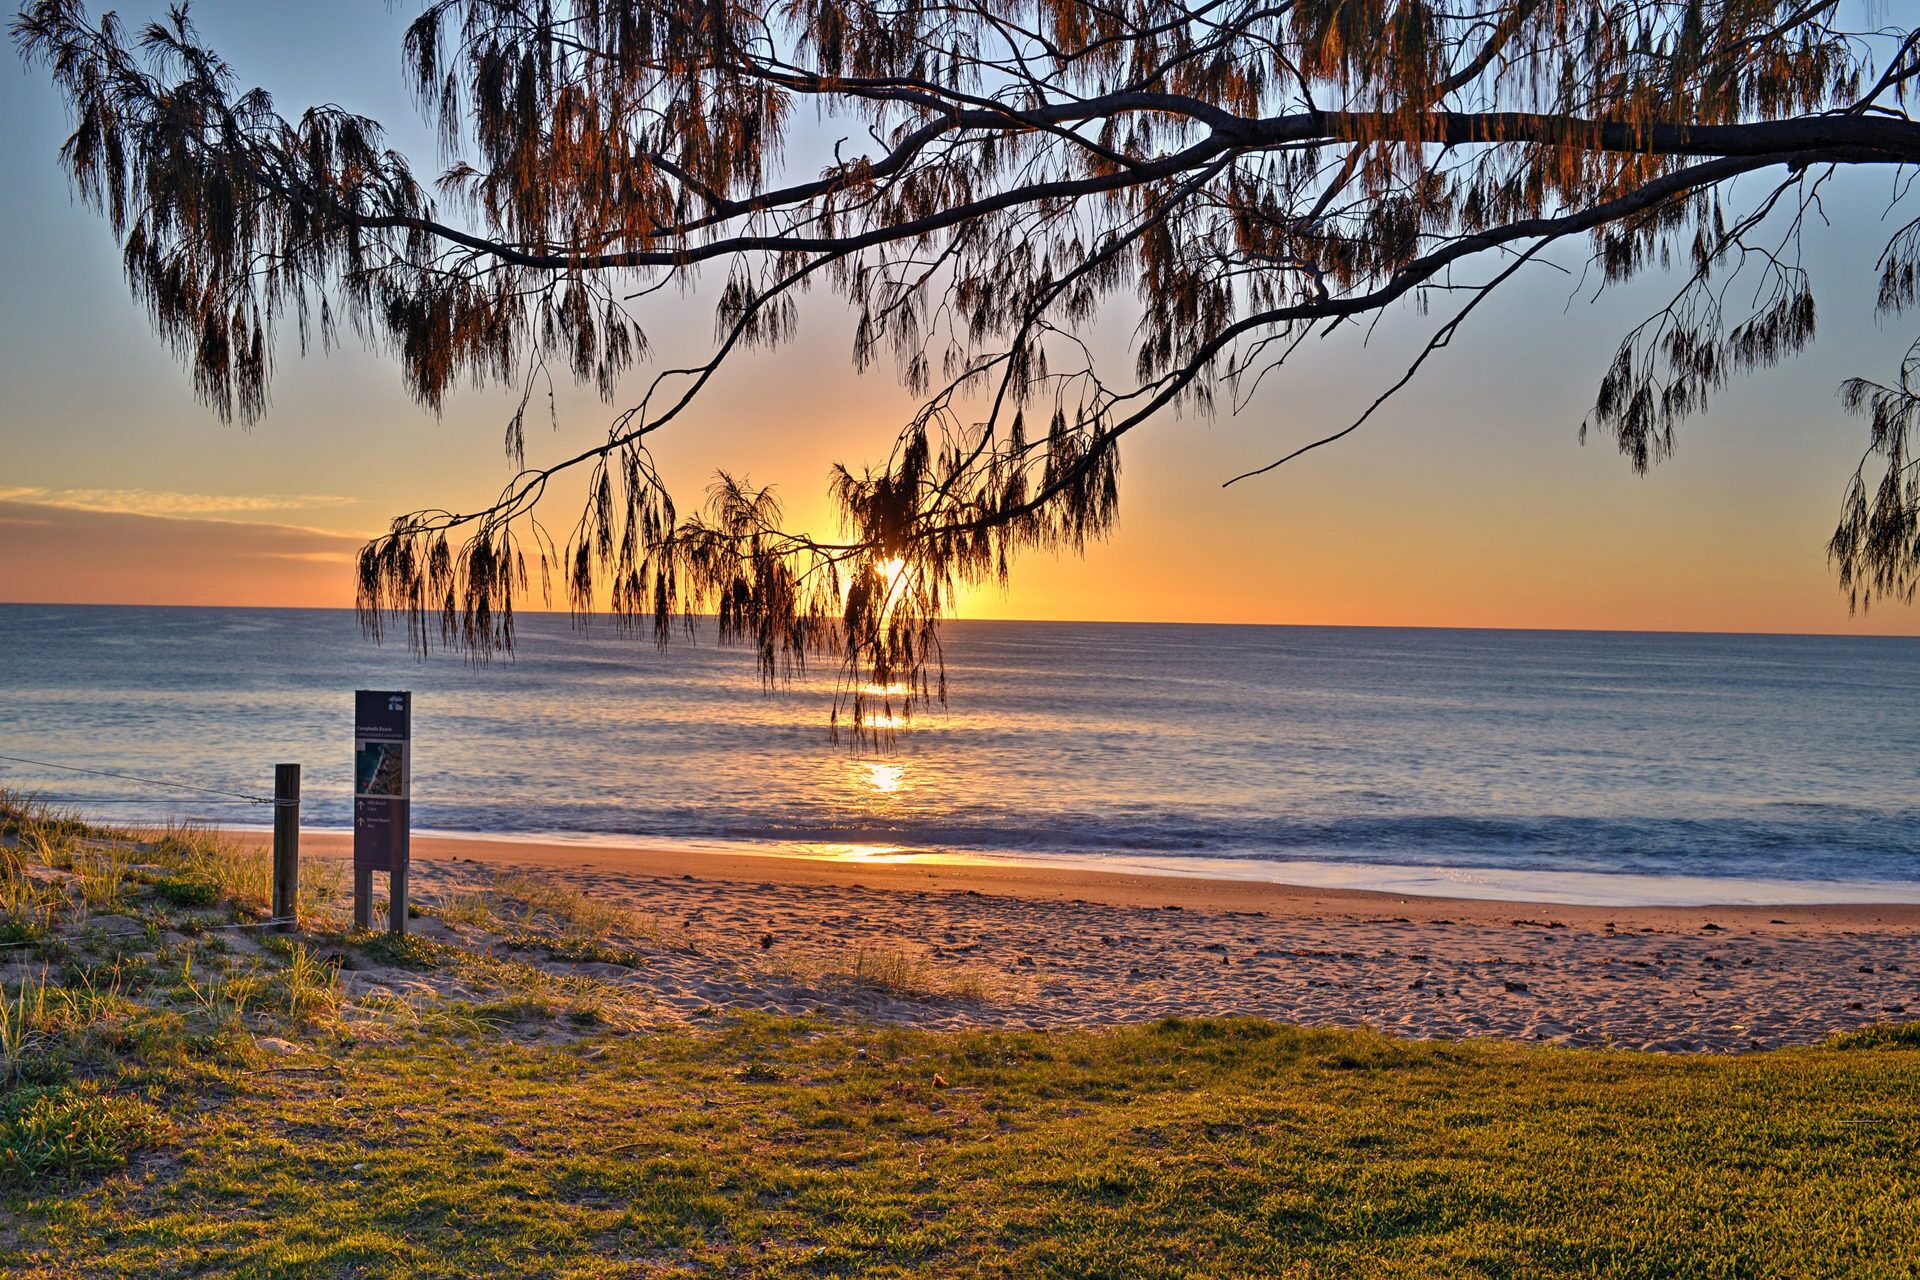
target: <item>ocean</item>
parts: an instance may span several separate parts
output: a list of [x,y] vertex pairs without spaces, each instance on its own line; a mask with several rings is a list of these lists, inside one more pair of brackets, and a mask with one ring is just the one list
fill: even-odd
[[945,632],[951,706],[919,713],[886,751],[858,751],[829,737],[833,665],[767,692],[748,653],[696,639],[664,649],[603,623],[581,631],[560,615],[522,615],[518,656],[483,664],[364,639],[350,611],[0,605],[0,754],[155,780],[143,783],[0,760],[0,783],[113,822],[267,825],[267,810],[244,799],[157,786],[163,782],[266,796],[276,761],[302,763],[308,827],[348,827],[355,688],[413,690],[415,830],[550,837],[609,845],[757,848],[830,857],[993,859],[1503,898],[1607,903],[1920,900],[1920,639],[958,621]]

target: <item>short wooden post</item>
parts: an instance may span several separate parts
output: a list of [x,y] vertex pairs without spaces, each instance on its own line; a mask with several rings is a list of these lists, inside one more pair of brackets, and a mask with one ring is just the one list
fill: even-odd
[[288,932],[297,928],[298,900],[298,852],[300,817],[300,764],[282,763],[275,766],[272,913],[279,931]]

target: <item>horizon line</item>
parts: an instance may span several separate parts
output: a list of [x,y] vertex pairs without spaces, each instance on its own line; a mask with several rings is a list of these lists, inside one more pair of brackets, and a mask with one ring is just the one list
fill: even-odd
[[[969,625],[1102,626],[1125,627],[1155,626],[1335,630],[1481,632],[1562,635],[1603,635],[1808,638],[1860,640],[1920,640],[1920,631],[1890,634],[1829,631],[1790,631],[1619,627],[1576,627],[1387,623],[1243,622],[1194,619],[1029,618],[948,616],[943,622]],[[0,600],[0,608],[227,610],[356,613],[354,605],[272,605]],[[595,623],[622,625],[606,612],[584,614],[558,609],[518,609],[515,616],[560,617],[585,630]],[[711,620],[716,614],[693,614],[696,619]]]

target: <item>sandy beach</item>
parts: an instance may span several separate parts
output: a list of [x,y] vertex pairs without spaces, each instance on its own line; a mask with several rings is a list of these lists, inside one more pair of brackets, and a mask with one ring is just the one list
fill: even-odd
[[[1421,1039],[1487,1036],[1579,1046],[1729,1052],[1817,1042],[1838,1030],[1914,1017],[1920,1009],[1920,905],[1593,907],[1431,898],[1257,883],[976,864],[888,863],[444,837],[414,838],[416,902],[479,887],[500,875],[531,870],[628,910],[648,925],[632,942],[650,957],[646,966],[573,965],[590,977],[644,988],[668,1019],[728,1008],[854,1016],[921,1026],[991,1025],[1033,1027],[1129,1023],[1168,1016],[1255,1015],[1309,1025],[1367,1026]],[[978,978],[987,998],[906,998],[883,991],[806,982],[808,968],[861,953],[912,956]],[[350,836],[306,832],[304,856],[344,857]],[[429,935],[452,927],[429,917],[415,926]]]

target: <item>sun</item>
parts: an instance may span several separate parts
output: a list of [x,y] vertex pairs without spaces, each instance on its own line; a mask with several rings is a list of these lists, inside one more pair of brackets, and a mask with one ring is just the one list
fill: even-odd
[[883,579],[885,584],[881,613],[883,618],[890,616],[899,602],[907,573],[907,561],[900,556],[876,562],[875,569]]
[[904,558],[896,557],[881,562],[878,567],[887,584],[888,599],[892,598],[898,590],[906,572],[906,562]]

